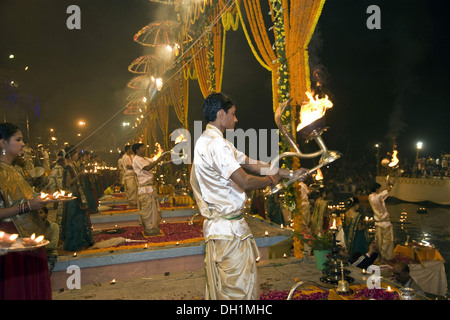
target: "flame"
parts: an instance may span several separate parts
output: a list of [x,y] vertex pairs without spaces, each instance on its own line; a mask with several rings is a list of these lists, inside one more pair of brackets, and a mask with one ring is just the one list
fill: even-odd
[[319,98],[317,94],[314,98],[310,91],[308,91],[305,93],[309,99],[309,103],[304,103],[302,104],[299,116],[301,121],[297,127],[297,131],[299,131],[316,120],[324,116],[326,110],[332,107],[333,103],[329,100],[327,95],[323,98]]
[[323,175],[321,170],[319,169],[317,169],[317,174],[316,172],[315,180],[320,181],[318,180],[323,180]]
[[36,244],[37,243],[40,243],[42,240],[43,242],[44,236],[42,235],[38,237],[35,239]]
[[155,145],[158,149],[157,153],[156,153],[152,159],[154,161],[155,161],[162,155],[163,151],[163,149],[162,149],[160,144],[157,142],[156,141]]
[[181,133],[175,140],[175,145],[183,141],[184,139],[184,137]]
[[43,199],[47,198],[49,194],[42,192],[41,193],[41,198]]
[[391,160],[390,164],[389,162],[389,167],[394,167],[399,163],[399,159],[397,157],[398,151],[396,150],[394,150],[393,153]]
[[10,240],[12,241],[17,239],[19,235],[17,234],[13,234],[11,235],[10,236]]

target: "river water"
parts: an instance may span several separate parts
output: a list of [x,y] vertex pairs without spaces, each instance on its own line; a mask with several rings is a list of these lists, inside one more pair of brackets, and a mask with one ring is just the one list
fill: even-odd
[[[385,203],[390,214],[390,219],[393,224],[394,236],[395,245],[399,244],[404,244],[409,234],[409,241],[414,241],[433,244],[439,251],[445,260],[445,269],[447,277],[447,284],[450,284],[450,206],[442,206],[431,204],[422,205],[397,201],[388,199]],[[427,212],[423,214],[417,213],[420,208],[425,208]]]

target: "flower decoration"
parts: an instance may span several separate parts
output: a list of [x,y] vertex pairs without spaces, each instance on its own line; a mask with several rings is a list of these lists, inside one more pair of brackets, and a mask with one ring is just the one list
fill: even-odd
[[332,240],[332,233],[328,230],[321,232],[317,230],[313,231],[308,228],[304,228],[299,231],[294,231],[294,236],[302,240],[303,242],[308,244],[313,250],[327,250],[331,249],[333,245]]
[[388,291],[384,289],[373,289],[363,288],[365,289],[357,290],[354,295],[354,299],[363,300],[369,299],[380,300],[395,300],[399,297],[397,292],[393,291]]
[[[292,300],[327,300],[330,292],[319,289],[310,288],[306,288],[306,289],[294,292],[293,297],[292,295]],[[276,290],[269,290],[262,292],[260,296],[260,300],[286,300],[289,295],[289,291],[285,290],[278,291]]]

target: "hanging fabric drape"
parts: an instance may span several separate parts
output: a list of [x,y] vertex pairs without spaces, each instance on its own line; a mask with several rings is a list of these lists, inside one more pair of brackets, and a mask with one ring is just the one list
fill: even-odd
[[286,44],[286,56],[288,64],[290,79],[291,96],[298,106],[307,99],[305,92],[311,90],[309,62],[308,50],[308,46],[315,29],[323,8],[325,0],[290,0],[292,1],[283,0],[283,12],[285,24]]
[[157,112],[155,107],[149,109],[148,120],[148,125],[152,142],[152,144],[156,143],[157,141],[157,132],[156,128],[157,124],[156,122],[158,115],[157,117]]
[[168,129],[169,107],[169,103],[167,95],[164,95],[160,94],[155,100],[156,109],[157,113],[157,118],[161,129],[163,134],[164,144],[164,148],[166,148],[167,149],[169,145],[168,140]]
[[182,124],[185,129],[187,125],[188,94],[188,81],[190,80],[184,78],[183,72],[179,72],[172,78],[168,86],[168,91],[177,116],[179,120]]
[[[306,97],[305,92],[310,89],[310,80],[307,48],[321,13],[325,0],[278,0],[281,4],[283,9],[284,27],[284,34],[275,34],[276,37],[285,37],[284,42],[289,75],[290,89],[290,95],[294,100],[293,105],[300,104]],[[236,5],[244,33],[255,57],[263,67],[272,72],[273,102],[273,111],[278,107],[278,87],[279,87],[277,70],[279,63],[275,48],[271,45],[269,36],[267,32],[269,28],[264,23],[263,15],[259,0],[236,0]],[[251,37],[246,28],[247,24],[250,27]],[[271,7],[273,0],[268,0]],[[245,15],[241,14],[244,7]]]
[[[218,19],[215,24],[212,26],[210,31],[206,32],[203,38],[198,41],[193,47],[193,60],[198,79],[199,84],[202,94],[205,98],[212,92],[221,92],[223,70],[224,42],[224,37],[223,26]],[[220,14],[221,8],[217,5],[214,9],[213,14],[209,19],[210,23]]]

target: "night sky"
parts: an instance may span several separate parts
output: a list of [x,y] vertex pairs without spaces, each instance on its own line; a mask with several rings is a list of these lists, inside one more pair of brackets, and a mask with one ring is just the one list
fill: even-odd
[[[323,91],[329,95],[335,106],[325,115],[329,129],[323,136],[329,148],[338,150],[354,160],[374,152],[374,143],[382,143],[382,154],[391,151],[394,140],[398,147],[400,160],[414,161],[417,140],[423,141],[424,145],[421,155],[437,156],[442,152],[450,153],[449,132],[449,94],[448,85],[450,51],[448,37],[448,0],[327,0],[310,46],[311,69],[319,68],[324,82]],[[86,120],[85,136],[102,126],[84,145],[95,150],[104,147],[112,138],[120,147],[130,138],[132,129],[120,125],[126,117],[121,114],[112,118],[127,102],[126,96],[133,91],[125,86],[134,76],[126,68],[135,59],[149,51],[133,41],[133,35],[149,22],[168,18],[167,7],[144,0],[94,0],[74,1],[52,0],[0,0],[0,68],[23,70],[23,66],[29,66],[24,83],[20,89],[40,98],[40,116],[31,127],[31,134],[45,136],[51,127],[67,137],[77,131],[77,119]],[[276,128],[273,118],[270,73],[255,60],[240,28],[235,32],[228,32],[223,83],[222,90],[234,97],[238,110],[238,127],[244,129]],[[203,99],[196,82],[190,81],[189,119],[191,129],[193,120],[203,120],[201,108]],[[81,30],[67,30],[67,7],[73,3],[81,7]],[[381,10],[381,30],[370,30],[365,26],[369,15],[365,12],[369,5],[378,5]],[[181,126],[171,110],[171,130]],[[12,61],[7,57],[12,53],[16,56]],[[70,143],[77,143],[76,137]]]

